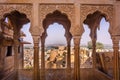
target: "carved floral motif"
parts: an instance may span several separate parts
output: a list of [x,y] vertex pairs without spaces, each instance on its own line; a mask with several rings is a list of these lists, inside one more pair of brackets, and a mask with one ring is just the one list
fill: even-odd
[[2,18],[4,14],[9,13],[14,10],[17,10],[22,13],[25,13],[30,20],[32,20],[32,5],[30,4],[0,4],[0,20]]
[[70,4],[42,4],[38,7],[41,7],[39,8],[40,20],[40,26],[42,29],[44,31],[42,23],[43,21],[46,17],[46,15],[52,13],[56,10],[60,11],[62,13],[67,15],[69,20],[71,21],[71,27],[75,26],[74,25],[74,19],[75,21],[74,16],[74,11],[75,13],[74,9],[74,5]]
[[81,8],[80,12],[81,10],[80,14],[81,12],[81,24],[83,24],[83,22],[86,18],[88,14],[92,14],[97,11],[99,11],[105,15],[107,21],[108,20],[110,22],[110,26],[109,31],[111,35],[113,25],[112,21],[113,23],[113,6],[111,5],[81,5],[80,10]]
[[95,12],[95,11],[99,11],[104,14],[105,14],[107,19],[110,21],[112,20],[113,16],[113,6],[111,5],[81,5],[81,9],[80,7],[81,11],[81,21],[83,22],[86,18],[88,14],[91,14]]

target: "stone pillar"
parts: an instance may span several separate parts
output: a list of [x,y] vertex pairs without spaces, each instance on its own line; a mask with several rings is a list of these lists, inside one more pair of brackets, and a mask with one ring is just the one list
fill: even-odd
[[80,80],[80,54],[79,56],[80,52],[79,54],[80,45],[79,47],[80,43],[80,36],[75,36],[74,38],[73,36],[74,42],[74,80]]
[[[16,71],[19,67],[19,63],[18,65],[19,62],[18,57],[18,49],[19,45],[18,38],[14,38],[14,68]],[[14,34],[14,36],[15,36],[15,35]]]
[[20,55],[19,68],[20,69],[24,69],[24,48],[23,44],[20,44],[18,47]]
[[18,80],[18,73],[19,63],[18,56],[19,58],[18,53],[18,48],[19,44],[18,39],[14,38],[14,69],[16,73],[15,79]]
[[24,68],[24,45],[22,43],[22,56],[21,54],[22,60],[22,66],[21,64],[23,70]]
[[114,67],[114,80],[120,80],[119,66],[119,41],[118,37],[114,36],[115,37],[112,37],[113,44],[113,48],[114,52],[113,53],[114,57],[113,61]]
[[46,35],[43,35],[41,38],[41,80],[45,80],[45,41]]
[[71,80],[71,38],[67,38],[67,80]]
[[[37,2],[33,3],[32,16],[33,17],[31,23],[32,26],[30,27],[30,31],[32,35],[36,35],[37,35],[37,37],[35,36],[33,37],[34,40],[34,37],[35,37],[36,42],[35,40],[34,43],[35,44],[34,47],[34,80],[40,80],[40,73],[41,75],[40,71],[41,72],[39,68],[39,39],[43,31],[42,31],[40,26],[39,25],[39,4],[40,3]],[[36,45],[36,46],[35,47],[35,45]]]
[[15,27],[15,25],[13,29],[14,29],[13,39],[14,37],[14,46],[13,44],[14,48],[14,69],[16,73],[16,75],[15,79],[17,80],[18,78],[18,73],[19,63],[18,56],[19,58],[18,54],[18,50],[19,42],[18,40],[20,35],[20,30],[17,30]]
[[44,48],[45,50],[44,46],[45,48],[44,44],[41,44],[41,80],[45,80],[45,51]]
[[32,80],[40,80],[40,76],[39,63],[39,41],[40,37],[38,36],[33,36],[34,44],[34,79]]
[[92,50],[92,56],[93,60],[92,58],[93,62],[93,70],[95,70],[96,66],[96,39],[94,39],[96,38],[92,39],[92,45],[93,49]]
[[[4,68],[5,58],[5,53],[6,51],[5,46],[0,45],[0,74],[1,72],[0,76],[1,80],[4,76],[4,70],[5,66]],[[1,48],[1,46],[2,46],[2,47]]]
[[[17,80],[18,73],[19,65],[19,61],[18,48],[20,44],[21,43],[17,40],[20,38],[20,30],[22,26],[21,25],[17,26],[16,24],[16,27],[14,23],[13,28],[14,34],[13,32],[14,45],[13,44],[14,48],[14,67],[16,74],[16,80]],[[18,29],[16,28],[19,27]]]

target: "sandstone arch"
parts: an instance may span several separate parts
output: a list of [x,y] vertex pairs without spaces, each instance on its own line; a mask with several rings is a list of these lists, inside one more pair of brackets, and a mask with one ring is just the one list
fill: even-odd
[[[69,20],[70,20],[71,24],[71,28],[74,27],[74,5],[72,4],[40,4],[39,6],[39,10],[40,18],[39,16],[40,22],[40,26],[42,30],[43,33],[44,31],[44,30],[42,26],[42,23],[45,18],[47,14],[52,13],[57,10],[57,11],[61,11],[60,12],[67,15]],[[47,5],[47,6],[46,7],[46,5]],[[74,31],[73,30],[73,32],[74,32]],[[71,34],[72,34],[72,33],[71,32]]]
[[81,8],[81,22],[80,23],[82,24],[86,18],[88,16],[86,15],[93,14],[95,13],[93,12],[99,11],[103,16],[104,17],[105,17],[107,21],[109,21],[110,24],[109,33],[112,34],[113,24],[113,6],[111,5],[83,5],[79,8]]

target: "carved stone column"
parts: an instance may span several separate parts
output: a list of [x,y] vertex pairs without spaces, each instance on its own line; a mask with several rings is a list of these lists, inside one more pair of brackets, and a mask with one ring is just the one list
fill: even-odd
[[18,40],[14,39],[14,69],[17,70],[18,68],[18,48],[19,44],[18,46]]
[[40,80],[40,76],[39,63],[39,41],[40,37],[38,36],[33,36],[34,44],[34,79],[32,80]]
[[24,48],[23,44],[20,44],[18,47],[18,53],[20,53],[20,57],[19,55],[20,58],[19,61],[20,59],[19,64],[19,69],[24,69]]
[[[4,60],[3,56],[2,47],[1,46],[3,45],[0,45],[0,72],[2,72],[4,67],[3,64],[4,66]],[[0,76],[1,78],[1,74]]]
[[71,80],[71,37],[68,37],[67,40],[67,80]]
[[47,35],[43,35],[41,38],[41,80],[45,80],[45,39]]
[[21,54],[22,59],[22,63],[21,68],[24,69],[24,47],[22,43],[22,56]]
[[97,68],[96,67],[96,39],[94,39],[96,38],[92,39],[92,48],[93,46],[92,52],[93,64],[93,69]]
[[[5,65],[5,60],[6,56],[5,52],[6,54],[6,49],[7,47],[3,45],[2,44],[1,50],[0,61],[1,59],[0,64],[0,79],[1,79],[7,75],[4,74],[6,66]],[[17,80],[17,79],[16,78],[16,80]]]
[[112,38],[113,44],[114,53],[113,51],[114,58],[113,60],[114,68],[114,80],[120,80],[119,66],[119,40],[117,36],[113,36]]
[[80,55],[79,51],[80,47],[79,44],[80,46],[80,36],[76,36],[72,38],[74,39],[74,80],[80,80]]
[[19,35],[19,30],[17,31],[18,30],[14,30],[14,36],[13,34],[14,42],[14,46],[13,44],[14,48],[14,69],[16,73],[16,75],[15,79],[17,80],[18,78],[18,73],[19,63],[18,56],[19,58],[18,53],[19,40],[18,42],[19,37],[20,33]]

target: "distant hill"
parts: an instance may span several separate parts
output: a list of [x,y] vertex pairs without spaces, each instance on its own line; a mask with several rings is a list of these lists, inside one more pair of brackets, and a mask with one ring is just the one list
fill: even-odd
[[57,44],[47,44],[46,47],[55,46],[53,47],[62,46],[66,46],[66,44],[59,43]]
[[[68,44],[64,44],[60,43],[62,44],[58,43],[60,44],[48,44],[47,43],[46,48],[50,48],[55,47],[55,48],[59,46],[66,46]],[[104,44],[104,48],[107,49],[112,49],[112,45],[110,44]],[[33,44],[26,44],[25,43],[24,48],[33,48]],[[86,46],[88,45],[84,44],[79,45],[82,47],[88,47]],[[72,47],[74,46],[72,45],[71,45]]]

